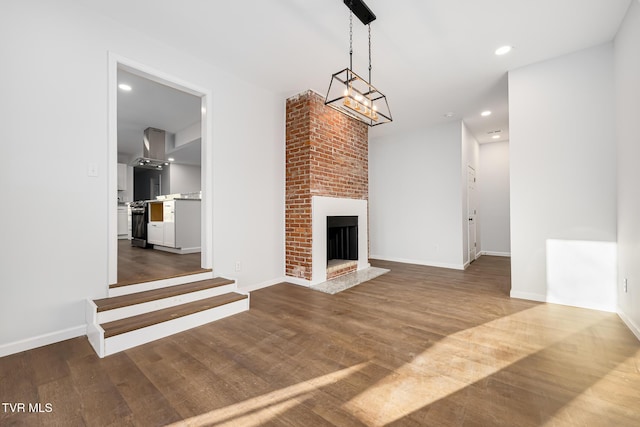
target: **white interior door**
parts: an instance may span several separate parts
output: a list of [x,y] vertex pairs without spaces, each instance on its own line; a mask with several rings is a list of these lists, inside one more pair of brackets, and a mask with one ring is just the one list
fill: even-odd
[[470,166],[468,166],[468,219],[468,244],[469,262],[473,262],[476,258],[477,254],[476,223],[477,210],[476,205],[476,171]]

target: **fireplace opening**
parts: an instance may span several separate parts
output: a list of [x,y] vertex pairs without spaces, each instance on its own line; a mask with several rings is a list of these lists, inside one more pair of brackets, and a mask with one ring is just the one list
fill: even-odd
[[333,260],[358,260],[358,216],[329,216],[327,219],[327,266]]

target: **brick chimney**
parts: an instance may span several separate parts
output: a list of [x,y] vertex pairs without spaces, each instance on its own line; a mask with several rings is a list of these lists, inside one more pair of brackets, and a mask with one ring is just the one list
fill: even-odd
[[[326,244],[314,239],[325,239],[326,235],[320,232],[322,224],[314,224],[313,211],[327,210],[322,206],[331,206],[330,210],[342,215],[354,215],[359,213],[348,213],[354,206],[359,212],[360,222],[365,228],[358,231],[365,237],[364,258],[368,258],[367,202],[368,198],[368,126],[324,105],[324,98],[313,91],[307,91],[286,100],[286,201],[285,220],[286,276],[312,282],[327,278],[326,274],[314,273],[326,269],[326,254],[322,258],[321,247],[326,251]],[[358,260],[358,269],[369,260]],[[351,269],[341,269],[340,274],[355,270],[355,266]],[[314,260],[314,255],[319,253],[318,260]],[[318,219],[326,223],[326,217]],[[319,235],[315,236],[313,230],[317,230]]]

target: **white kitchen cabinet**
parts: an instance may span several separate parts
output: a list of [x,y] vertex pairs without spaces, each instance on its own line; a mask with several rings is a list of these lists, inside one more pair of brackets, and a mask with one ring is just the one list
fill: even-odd
[[127,239],[129,234],[129,228],[128,207],[125,205],[119,205],[118,208],[117,224],[118,228],[118,239]]
[[164,223],[164,229],[163,246],[174,248],[176,247],[175,234],[175,224],[173,223]]
[[[126,164],[118,163],[117,166],[117,190],[120,191],[126,191],[127,189],[127,166]],[[129,199],[125,199],[123,200],[127,200]]]
[[148,223],[147,232],[147,242],[151,244],[158,245],[164,245],[164,222],[153,221]]
[[176,247],[175,234],[175,204],[177,203],[173,200],[163,202],[163,211],[164,233],[164,241],[163,245],[169,247],[174,248]]

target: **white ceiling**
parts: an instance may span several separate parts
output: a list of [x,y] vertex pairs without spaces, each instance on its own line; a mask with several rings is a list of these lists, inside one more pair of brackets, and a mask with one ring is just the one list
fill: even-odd
[[[508,139],[507,72],[519,67],[612,41],[632,0],[395,0],[365,0],[378,19],[371,24],[373,43],[373,84],[387,96],[394,119],[392,123],[372,128],[371,137],[389,135],[453,120],[464,120],[479,142],[492,141],[486,133],[502,129],[503,139]],[[331,74],[348,66],[348,9],[341,0],[248,0],[235,2],[211,0],[113,0],[84,3],[88,7],[117,21],[274,91],[284,98],[308,89],[326,93]],[[354,72],[367,76],[367,29],[354,17]],[[495,49],[506,44],[516,47],[510,54],[500,57],[494,55]],[[481,118],[479,114],[486,109],[494,111],[488,118]],[[456,113],[452,118],[443,117],[446,112]]]
[[[118,130],[118,161],[127,163],[136,158],[142,156],[143,146],[143,133],[146,128],[151,127],[161,129],[173,134],[195,123],[200,122],[201,112],[201,101],[199,97],[180,91],[123,70],[118,70],[118,84],[126,84],[131,87],[131,91],[118,90],[117,96],[118,114],[117,126]],[[177,163],[195,165],[200,165],[201,143],[197,141],[183,146],[176,150],[167,153],[168,156],[174,157]]]

